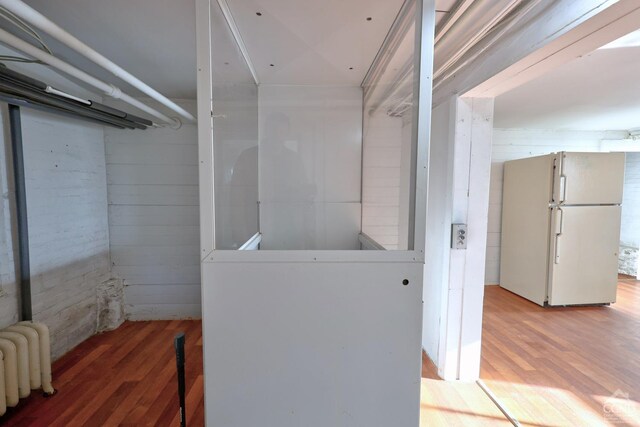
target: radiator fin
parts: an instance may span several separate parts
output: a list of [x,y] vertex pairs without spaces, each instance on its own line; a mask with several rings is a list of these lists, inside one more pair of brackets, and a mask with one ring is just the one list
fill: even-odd
[[41,388],[45,394],[50,395],[55,392],[52,385],[50,346],[50,337],[48,327],[42,323],[25,321],[0,330],[0,416],[6,413],[7,407],[15,407],[18,403],[19,399],[28,397],[31,391]]

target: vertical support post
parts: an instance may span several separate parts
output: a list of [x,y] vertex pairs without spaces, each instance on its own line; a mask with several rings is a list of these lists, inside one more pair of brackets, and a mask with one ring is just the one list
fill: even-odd
[[479,378],[486,246],[493,118],[493,98],[464,98],[454,97],[455,108],[450,116],[453,126],[449,132],[452,139],[452,162],[447,177],[452,180],[450,206],[450,217],[447,223],[459,223],[468,225],[467,248],[463,250],[449,250],[448,260],[444,260],[443,264],[449,271],[442,274],[443,286],[440,339],[438,363],[439,373],[446,380],[475,380]]
[[412,132],[412,158],[416,160],[412,163],[409,213],[410,211],[408,248],[424,253],[426,236],[425,231],[425,222],[427,207],[428,172],[429,162],[431,124],[434,47],[435,21],[435,0],[417,0],[416,33],[416,54],[414,60],[413,114],[414,120]]
[[19,107],[15,105],[9,105],[9,115],[10,135],[12,150],[15,190],[18,231],[19,267],[21,312],[21,320],[32,320],[32,306],[30,276],[29,240],[28,227],[26,195],[26,187],[24,167],[24,159],[22,139],[21,116]]
[[471,104],[471,138],[469,150],[469,176],[466,209],[466,222],[470,230],[467,238],[467,243],[462,301],[462,311],[460,335],[460,353],[458,374],[459,380],[470,381],[478,379],[480,371],[482,325],[485,276],[486,252],[491,166],[494,101],[493,98],[466,98]]
[[197,64],[197,108],[199,155],[200,236],[200,244],[201,248],[200,257],[201,261],[215,249],[215,219],[214,180],[215,172],[213,159],[214,155],[213,144],[214,140],[213,127],[213,91],[212,58],[212,26],[211,21],[212,7],[219,7],[217,3],[212,5],[212,0],[196,0],[196,42]]
[[178,384],[179,406],[179,411],[180,427],[186,427],[185,388],[185,351],[184,353],[185,336],[184,332],[179,332],[174,339],[174,346],[176,354],[176,360]]

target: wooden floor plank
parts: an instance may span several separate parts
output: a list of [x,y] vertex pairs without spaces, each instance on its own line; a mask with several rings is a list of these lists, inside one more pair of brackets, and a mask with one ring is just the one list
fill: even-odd
[[[640,425],[640,281],[621,279],[618,285],[617,303],[607,306],[544,308],[497,286],[488,286],[485,291],[481,375],[487,385],[522,424],[538,423],[557,426],[579,426]],[[630,401],[619,402],[627,411],[620,416],[606,419],[603,407],[615,392],[628,393]]]

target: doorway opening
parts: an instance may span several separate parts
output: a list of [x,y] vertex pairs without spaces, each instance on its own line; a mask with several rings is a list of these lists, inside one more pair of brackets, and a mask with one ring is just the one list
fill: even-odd
[[[635,135],[640,123],[640,89],[636,82],[640,69],[640,33],[635,32],[561,66],[496,98],[495,102],[487,244],[481,370],[479,375],[521,424],[568,425],[607,425],[617,423],[636,424],[640,413],[640,375],[627,368],[640,350],[637,326],[640,319],[640,287],[637,256],[640,231],[638,204],[640,142]],[[539,215],[513,214],[519,203],[529,203],[534,195],[529,193],[534,187],[539,189],[539,197],[550,199]],[[596,288],[612,290],[613,296],[591,299]],[[531,258],[525,263],[518,263],[526,253],[539,254],[538,265]],[[607,188],[600,199],[596,189],[602,185]],[[586,198],[581,200],[579,187],[583,183]],[[607,217],[599,214],[606,208],[612,212]],[[528,183],[522,181],[536,174],[537,178]],[[569,291],[561,295],[560,287],[565,285]],[[565,277],[557,276],[562,267]],[[567,162],[573,159],[574,171]]]

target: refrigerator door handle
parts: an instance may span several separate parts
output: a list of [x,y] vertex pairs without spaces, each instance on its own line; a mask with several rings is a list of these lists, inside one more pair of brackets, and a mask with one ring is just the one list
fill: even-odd
[[555,208],[555,217],[554,221],[555,225],[555,234],[557,235],[561,235],[563,230],[563,212],[562,208]]
[[560,175],[560,196],[561,194],[560,202],[564,202],[566,199],[566,191],[567,187],[566,182],[567,180],[566,175]]
[[559,264],[560,257],[559,254],[559,240],[563,230],[563,210],[560,208],[556,208],[555,215],[555,229],[554,252],[554,263]]

